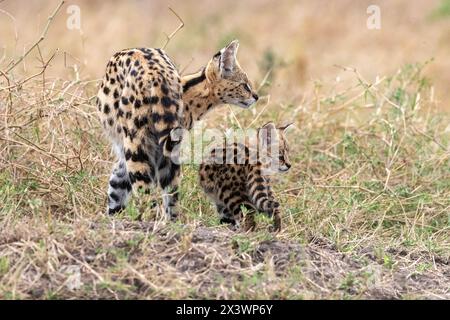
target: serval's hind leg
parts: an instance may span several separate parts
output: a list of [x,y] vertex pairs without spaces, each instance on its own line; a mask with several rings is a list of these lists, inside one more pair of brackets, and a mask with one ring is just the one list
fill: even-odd
[[179,182],[181,175],[180,166],[169,161],[167,161],[167,167],[161,169],[160,173],[159,182],[160,185],[163,190],[163,202],[164,210],[166,215],[171,221],[175,221],[178,217],[177,203],[179,196]]
[[108,194],[108,214],[112,215],[123,210],[125,207],[130,195],[132,187],[127,170],[125,160],[123,156],[118,158],[119,159],[114,166],[111,174],[109,179]]

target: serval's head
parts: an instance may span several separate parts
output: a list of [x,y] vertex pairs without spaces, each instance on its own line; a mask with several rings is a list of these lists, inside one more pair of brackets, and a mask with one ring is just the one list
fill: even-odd
[[238,62],[236,56],[239,45],[239,41],[235,40],[229,44],[214,55],[207,65],[205,72],[208,83],[214,95],[220,102],[235,105],[244,108],[248,108],[258,100],[258,95],[254,90],[245,72],[243,71]]
[[269,122],[258,130],[259,147],[262,152],[259,153],[266,158],[264,162],[274,171],[281,172],[285,172],[289,170],[291,166],[291,163],[289,159],[289,146],[285,135],[287,129],[293,125],[292,123],[277,127],[273,122]]

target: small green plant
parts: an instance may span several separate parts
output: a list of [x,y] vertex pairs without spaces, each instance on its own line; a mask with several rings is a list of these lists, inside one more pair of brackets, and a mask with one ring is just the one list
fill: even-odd
[[431,14],[431,18],[435,18],[434,19],[449,17],[450,15],[450,0],[441,0],[440,3],[437,8],[435,8]]
[[237,251],[239,255],[240,254],[246,253],[254,249],[251,241],[247,236],[243,235],[235,235],[237,236],[233,236],[231,241],[232,243],[233,249],[234,247]]
[[2,275],[6,274],[9,270],[10,266],[10,262],[8,258],[9,257],[0,257],[0,275]]

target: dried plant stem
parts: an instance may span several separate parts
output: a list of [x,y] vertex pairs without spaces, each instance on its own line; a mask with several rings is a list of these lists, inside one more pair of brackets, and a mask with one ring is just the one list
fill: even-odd
[[48,32],[50,26],[54,18],[61,8],[65,2],[64,0],[59,3],[59,4],[54,11],[49,17],[47,21],[47,23],[40,37],[23,55],[7,69],[5,73],[8,73],[24,60],[24,58],[38,46],[45,38]]
[[176,35],[176,33],[184,27],[184,22],[182,19],[172,8],[168,7],[169,10],[177,17],[180,22],[180,25],[169,35],[166,34],[166,41],[164,45],[163,44],[162,49],[165,49],[168,44],[172,38]]

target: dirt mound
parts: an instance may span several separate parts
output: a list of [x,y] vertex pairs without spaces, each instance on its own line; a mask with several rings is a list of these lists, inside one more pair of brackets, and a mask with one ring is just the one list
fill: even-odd
[[14,283],[16,292],[2,291],[2,297],[41,298],[237,298],[342,298],[346,297],[377,299],[422,298],[450,298],[450,267],[448,258],[432,256],[425,252],[409,252],[402,248],[391,248],[384,251],[385,257],[369,247],[342,253],[332,243],[320,238],[314,238],[306,245],[277,239],[269,234],[254,233],[250,234],[236,233],[224,227],[214,228],[171,225],[155,222],[136,222],[103,218],[93,223],[85,220],[75,221],[72,226],[56,225],[51,231],[34,220],[2,232],[0,239],[0,255],[9,267],[2,269],[1,285],[3,289]]

